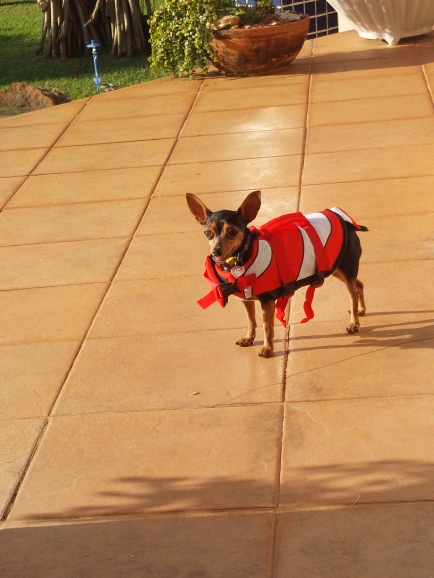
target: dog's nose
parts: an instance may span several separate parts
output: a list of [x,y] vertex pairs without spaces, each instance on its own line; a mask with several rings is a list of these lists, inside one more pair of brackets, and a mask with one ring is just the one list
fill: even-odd
[[221,256],[222,254],[222,249],[218,247],[216,247],[212,250],[212,254],[215,256]]

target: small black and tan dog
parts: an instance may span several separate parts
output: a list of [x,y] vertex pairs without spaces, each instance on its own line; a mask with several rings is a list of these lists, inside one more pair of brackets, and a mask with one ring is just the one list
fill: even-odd
[[284,313],[289,298],[299,287],[308,286],[305,305],[306,321],[314,317],[311,305],[315,288],[321,286],[326,276],[333,275],[345,283],[351,298],[350,322],[347,328],[348,334],[359,331],[359,317],[365,313],[363,283],[357,278],[362,245],[355,231],[367,231],[366,227],[360,226],[346,213],[337,207],[305,216],[300,213],[284,215],[265,224],[258,229],[247,225],[256,218],[261,205],[260,191],[254,191],[247,196],[237,211],[227,210],[211,211],[193,194],[186,194],[188,207],[196,219],[204,228],[204,233],[209,241],[211,251],[206,260],[205,277],[211,285],[212,291],[197,303],[204,308],[217,301],[224,307],[229,296],[233,294],[242,299],[246,310],[248,321],[247,336],[236,342],[239,346],[245,347],[253,345],[256,332],[255,299],[259,301],[262,309],[264,333],[264,344],[259,353],[262,358],[273,356],[274,313],[285,326]]

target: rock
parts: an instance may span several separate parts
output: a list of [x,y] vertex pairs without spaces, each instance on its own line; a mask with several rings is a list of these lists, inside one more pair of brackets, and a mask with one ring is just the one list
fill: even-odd
[[301,20],[301,15],[295,13],[289,12],[284,12],[279,14],[280,19],[284,22],[292,22]]
[[212,30],[223,30],[228,29],[239,24],[240,18],[237,16],[225,16],[211,23],[207,24],[207,27]]
[[0,106],[7,107],[24,107],[32,110],[45,108],[72,101],[67,95],[56,88],[40,88],[34,87],[24,82],[17,82],[11,84],[9,89],[0,90]]

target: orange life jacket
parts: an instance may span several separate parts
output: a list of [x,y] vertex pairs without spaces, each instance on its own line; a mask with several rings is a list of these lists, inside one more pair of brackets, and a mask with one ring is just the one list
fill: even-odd
[[288,301],[298,287],[308,285],[304,307],[306,316],[301,322],[307,322],[315,316],[311,306],[315,289],[323,284],[324,279],[336,269],[346,247],[346,229],[344,221],[351,223],[358,230],[363,229],[354,220],[341,209],[336,207],[320,212],[307,215],[298,212],[284,215],[272,220],[258,228],[250,227],[252,248],[250,256],[241,268],[234,267],[230,270],[226,270],[212,259],[211,255],[206,256],[204,276],[210,284],[212,289],[208,294],[197,302],[204,309],[217,301],[223,308],[226,304],[230,294],[242,299],[249,299],[264,293],[271,293],[276,302],[276,317],[285,326],[284,312]]

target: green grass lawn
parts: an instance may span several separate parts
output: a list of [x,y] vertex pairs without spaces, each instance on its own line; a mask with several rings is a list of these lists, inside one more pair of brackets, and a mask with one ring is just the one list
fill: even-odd
[[[12,82],[26,82],[34,86],[57,88],[65,92],[74,100],[95,94],[95,85],[92,79],[94,75],[92,57],[88,56],[66,60],[48,59],[44,56],[37,56],[36,51],[39,45],[42,25],[42,13],[35,0],[0,0],[0,89],[8,88]],[[150,80],[160,75],[150,72],[147,57],[120,58],[114,57],[106,51],[98,50],[98,71],[103,83],[111,83],[120,88]]]

